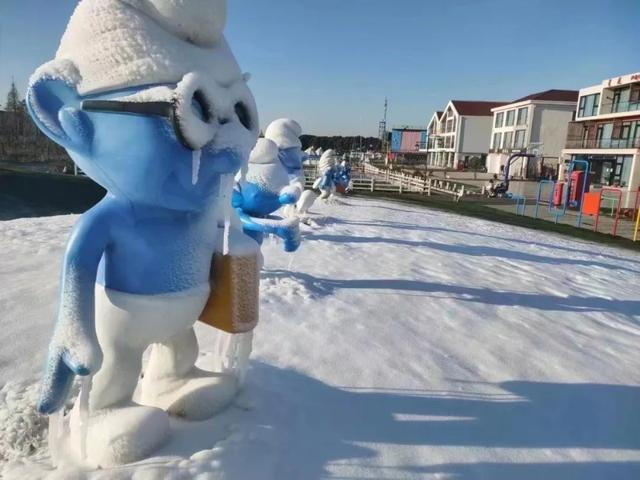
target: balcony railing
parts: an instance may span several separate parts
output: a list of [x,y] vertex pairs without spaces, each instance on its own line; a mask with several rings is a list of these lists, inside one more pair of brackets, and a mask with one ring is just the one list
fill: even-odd
[[640,148],[640,138],[630,139],[621,139],[607,138],[593,139],[573,138],[569,137],[567,141],[566,148],[569,149],[636,149]]
[[527,149],[528,148],[522,147],[518,148],[514,147],[509,147],[511,148],[490,148],[489,153],[503,153],[507,154],[518,153],[526,153]]
[[625,102],[610,102],[602,103],[599,110],[600,115],[616,113],[622,113],[629,112],[640,111],[640,101],[629,101]]
[[640,112],[640,101],[629,101],[625,102],[609,102],[601,103],[599,107],[594,110],[590,111],[585,110],[585,111],[578,110],[577,118],[591,117],[591,116],[615,114],[615,113]]

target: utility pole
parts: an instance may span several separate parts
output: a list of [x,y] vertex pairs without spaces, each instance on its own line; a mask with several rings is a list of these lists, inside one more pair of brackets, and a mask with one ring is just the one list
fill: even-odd
[[384,115],[383,119],[379,124],[379,138],[381,141],[381,149],[383,153],[387,154],[387,126],[388,104],[388,100],[385,96],[384,109]]

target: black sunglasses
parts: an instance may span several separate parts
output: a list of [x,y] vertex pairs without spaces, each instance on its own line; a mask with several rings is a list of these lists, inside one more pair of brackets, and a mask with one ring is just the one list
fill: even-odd
[[[189,140],[181,116],[187,114],[198,116],[198,120],[207,123],[212,123],[215,118],[211,107],[206,97],[200,90],[196,90],[191,100],[193,108],[183,109],[177,97],[172,101],[138,102],[111,100],[85,100],[81,102],[81,109],[84,111],[110,113],[118,113],[149,116],[156,116],[169,119],[172,125],[177,138],[186,149],[193,150],[198,150]],[[247,130],[251,130],[252,126],[251,114],[244,103],[239,102],[233,107],[240,122]],[[219,119],[220,124],[228,124],[228,119]]]

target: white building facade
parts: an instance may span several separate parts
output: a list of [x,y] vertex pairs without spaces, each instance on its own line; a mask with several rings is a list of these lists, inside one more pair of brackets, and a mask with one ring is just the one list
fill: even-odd
[[580,89],[575,121],[570,124],[565,147],[562,153],[562,159],[565,166],[572,160],[587,160],[590,165],[590,180],[593,190],[604,187],[620,188],[623,196],[623,208],[631,210],[637,208],[636,201],[640,184],[640,72],[603,80],[602,84]]
[[566,139],[569,122],[573,120],[578,98],[578,91],[564,90],[549,90],[530,95],[492,110],[493,118],[490,140],[491,144],[487,162],[487,172],[495,174],[502,174],[511,155],[515,153],[533,153],[537,155],[536,159],[522,158],[515,160],[510,169],[510,175],[519,178],[537,178],[546,174],[557,175],[559,161]]
[[429,123],[428,160],[428,167],[435,168],[462,170],[472,162],[483,163],[489,151],[489,137],[492,126],[492,109],[505,104],[501,102],[452,100],[447,105],[444,111],[434,113]]

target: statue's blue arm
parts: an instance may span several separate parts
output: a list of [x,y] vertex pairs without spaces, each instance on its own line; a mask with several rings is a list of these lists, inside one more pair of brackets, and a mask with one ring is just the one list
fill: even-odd
[[294,189],[284,189],[279,196],[279,202],[282,206],[287,205],[295,204],[299,200],[300,194],[296,191],[291,191]]
[[60,302],[56,326],[50,347],[37,410],[44,414],[51,414],[63,407],[68,396],[75,376],[85,376],[93,374],[99,369],[102,361],[102,354],[97,340],[95,324],[95,287],[97,270],[103,254],[108,245],[110,234],[110,226],[116,214],[108,205],[109,201],[104,201],[82,216],[76,225],[68,242],[63,264],[61,283]]
[[266,219],[259,219],[251,216],[239,209],[237,211],[242,223],[243,231],[248,235],[255,239],[258,243],[262,243],[264,235],[273,234],[283,239],[284,243],[284,250],[287,252],[294,252],[299,248],[301,239],[298,220],[268,218]]

